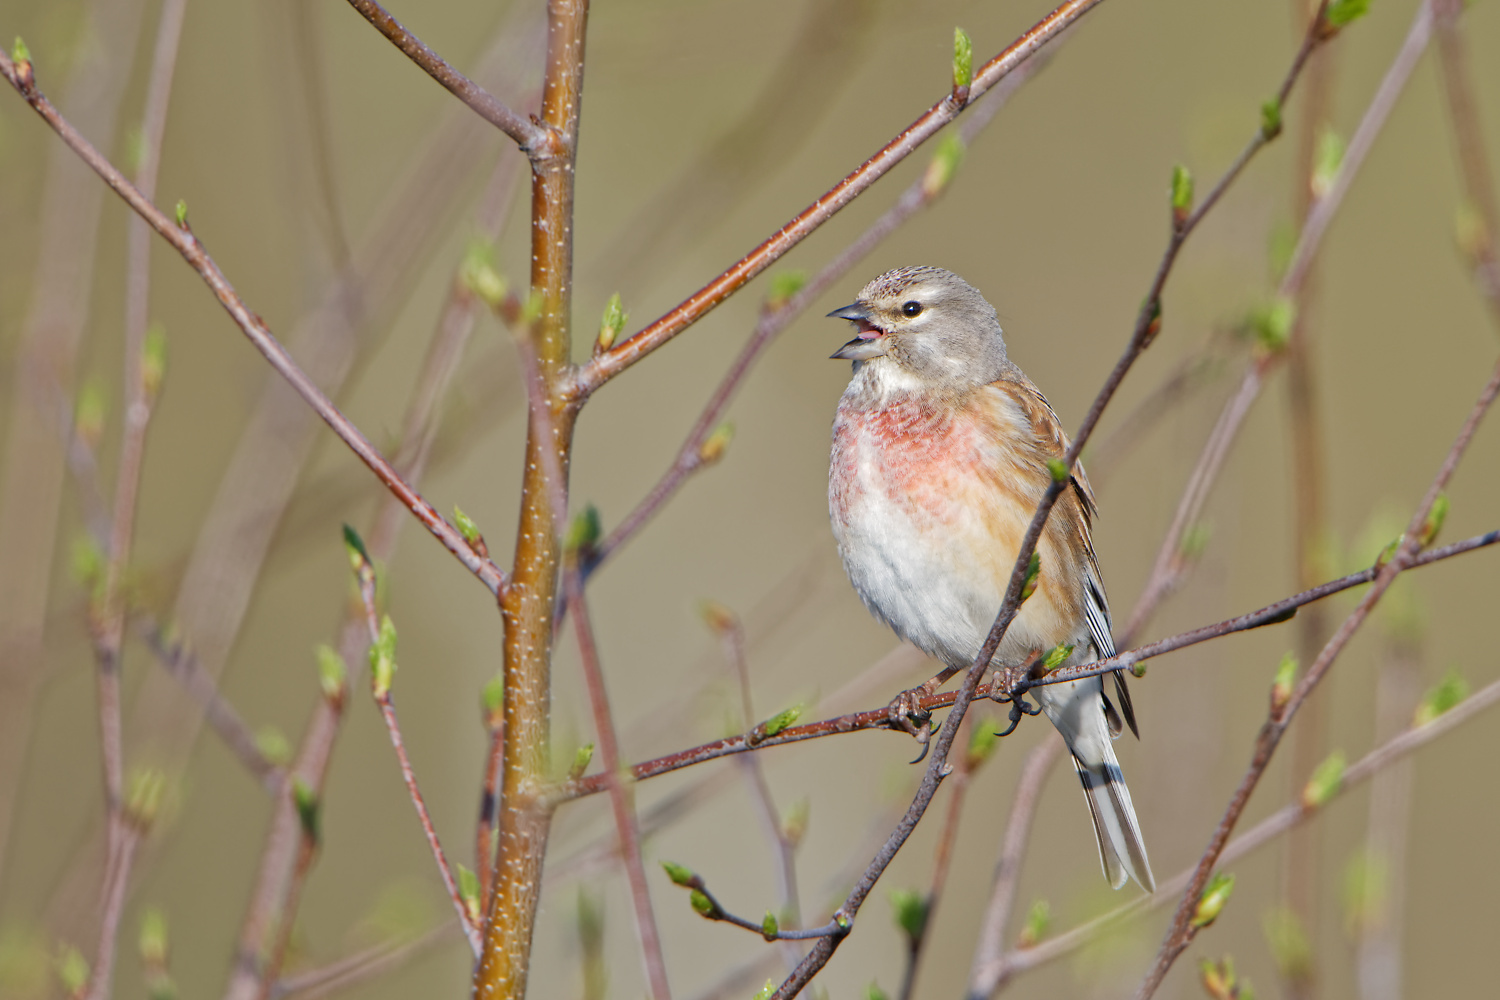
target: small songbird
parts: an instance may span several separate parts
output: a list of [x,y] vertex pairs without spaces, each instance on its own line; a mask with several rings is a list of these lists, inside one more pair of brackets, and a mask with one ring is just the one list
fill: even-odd
[[[867,608],[902,637],[947,666],[920,690],[929,690],[974,662],[1001,606],[1024,534],[1052,478],[1047,461],[1064,457],[1069,441],[1044,396],[1009,358],[996,312],[978,291],[947,269],[909,266],[881,275],[863,288],[854,304],[828,314],[854,323],[857,335],[831,357],[853,361],[853,375],[839,402],[833,428],[829,499],[832,527],[847,574]],[[1074,647],[1064,666],[1113,655],[1110,614],[1089,531],[1096,501],[1080,465],[1053,510],[1039,543],[1040,573],[1035,590],[1016,615],[993,661],[999,666],[1022,666],[1061,644]],[[1085,790],[1105,876],[1116,890],[1129,878],[1154,892],[1154,880],[1129,792],[1110,743],[1127,725],[1139,735],[1123,674],[1114,672],[1118,710],[1106,694],[1101,676],[1030,690],[1065,741]]]

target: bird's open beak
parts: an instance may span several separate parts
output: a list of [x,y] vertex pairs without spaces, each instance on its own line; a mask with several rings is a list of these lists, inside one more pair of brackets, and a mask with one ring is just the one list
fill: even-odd
[[830,356],[834,359],[864,361],[876,357],[885,356],[886,350],[883,340],[884,332],[870,323],[870,314],[868,308],[858,302],[830,312],[827,316],[848,320],[856,324],[857,336]]

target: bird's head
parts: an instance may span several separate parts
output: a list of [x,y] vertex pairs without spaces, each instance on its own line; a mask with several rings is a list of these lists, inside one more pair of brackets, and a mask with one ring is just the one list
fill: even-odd
[[855,323],[856,336],[831,356],[861,364],[873,361],[894,366],[934,388],[959,390],[986,384],[998,378],[1007,363],[1004,338],[994,309],[975,288],[948,270],[927,266],[900,268],[877,277],[862,289],[855,303],[827,314]]

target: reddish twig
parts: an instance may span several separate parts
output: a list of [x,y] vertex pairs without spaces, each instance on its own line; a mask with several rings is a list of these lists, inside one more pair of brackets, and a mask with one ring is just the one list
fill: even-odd
[[582,400],[609,380],[685,330],[804,239],[936,133],[967,106],[1034,55],[1047,43],[1095,6],[1101,0],[1068,0],[974,73],[973,84],[961,102],[951,92],[864,163],[745,257],[652,324],[595,357],[572,375],[566,393],[570,399]]
[[374,978],[386,975],[416,957],[449,940],[460,927],[458,921],[449,921],[438,925],[411,940],[382,943],[324,966],[307,970],[278,981],[271,993],[273,1000],[294,997],[298,1000],[317,1000]]
[[633,792],[622,776],[618,741],[580,573],[575,566],[564,571],[566,594],[573,620],[605,777],[609,792],[619,844],[619,853],[629,884],[646,978],[655,1000],[670,1000],[670,991],[662,949],[641,854],[640,832],[637,825]]
[[[1059,669],[1027,685],[1059,683],[1130,667],[1151,658],[1216,638],[1288,620],[1299,607],[1377,579],[1379,569],[1374,567],[1345,576],[1240,616],[1174,635],[1102,660]],[[898,727],[891,722],[888,705],[878,708],[845,714],[813,723],[789,727],[774,736],[757,735],[760,730],[715,741],[637,764],[631,767],[631,776],[640,781],[724,756],[850,732]],[[1500,543],[1500,528],[1471,538],[1419,554],[1412,562],[1412,569]],[[605,791],[603,776],[591,776],[561,785],[554,794],[560,802]],[[922,710],[936,711],[953,705],[955,692],[942,692],[920,697],[916,702]],[[986,698],[1000,692],[991,687],[982,689]]]
[[175,679],[201,707],[209,724],[230,751],[265,790],[275,796],[280,791],[286,776],[285,770],[268,759],[261,750],[254,734],[236,710],[224,699],[213,679],[199,664],[196,656],[184,641],[170,637],[162,627],[148,616],[136,614],[137,633],[154,655],[161,668]]
[[508,107],[482,87],[457,70],[429,48],[374,0],[349,0],[350,5],[424,71],[467,106],[508,136],[528,155],[543,151],[560,139],[555,132],[533,119],[529,120]]
[[1192,917],[1199,898],[1230,835],[1296,711],[1324,677],[1345,646],[1398,575],[1413,564],[1422,544],[1423,534],[1434,503],[1447,484],[1474,433],[1500,389],[1500,362],[1494,369],[1391,558],[1380,569],[1369,592],[1335,632],[1284,705],[1275,703],[1257,738],[1252,760],[1195,870],[1156,959],[1137,993],[1138,1000],[1145,1000],[1153,995],[1173,963],[1197,933]]
[[[398,760],[402,776],[445,888],[453,904],[475,958],[481,956],[481,929],[473,921],[448,862],[416,779],[404,742],[395,710],[388,678],[382,679],[377,670],[373,679],[372,694],[380,711]],[[374,569],[361,559],[356,569],[361,599],[365,612],[366,639],[372,648],[372,659],[381,639],[381,628],[375,603]],[[272,968],[264,978],[268,981],[274,978],[279,970]]]
[[[1185,531],[1196,522],[1230,445],[1264,384],[1265,376],[1285,356],[1283,351],[1265,351],[1249,365],[1240,386],[1223,411],[1194,468],[1149,577],[1122,634],[1122,641],[1131,642],[1165,597],[1175,589],[1192,562],[1181,551]],[[1424,4],[1359,123],[1328,192],[1316,202],[1303,227],[1290,262],[1277,290],[1279,298],[1297,303],[1328,228],[1396,102],[1428,41],[1431,23],[1430,12]],[[1308,40],[1321,34],[1322,10],[1312,20]]]
[[[591,574],[637,533],[674,496],[688,478],[715,459],[703,453],[704,444],[722,420],[734,396],[755,363],[776,338],[871,251],[912,217],[932,204],[946,189],[946,182],[924,176],[914,181],[876,221],[824,266],[798,292],[782,303],[765,305],[753,331],[710,398],[668,469],[642,500],[590,554],[584,572]],[[966,146],[989,124],[1017,90],[1045,67],[1052,53],[1046,52],[1025,62],[976,103],[970,116],[964,119],[958,133]]]
[[61,115],[36,86],[30,63],[17,64],[0,52],[0,73],[88,166],[185,259],[199,275],[252,344],[304,400],[449,552],[496,594],[504,590],[504,575],[492,562],[479,556],[447,521],[404,480],[356,426],[350,422],[304,372],[258,316],[249,310],[217,265],[185,223],[180,226],[158,209]]
[[[1421,747],[1500,702],[1500,681],[1485,687],[1432,722],[1408,730],[1371,751],[1346,769],[1337,790],[1319,805],[1311,805],[1299,797],[1227,844],[1221,856],[1221,864],[1237,860],[1323,813],[1332,802]],[[1188,886],[1194,872],[1190,868],[1160,883],[1155,894],[1141,896],[1078,927],[1030,947],[1017,949],[999,957],[998,968],[988,970],[988,991],[969,989],[968,1000],[980,1000],[993,995],[1015,976],[1076,951],[1126,919],[1159,909]]]
[[1064,744],[1057,734],[1049,734],[1042,744],[1033,749],[1024,761],[1013,798],[994,878],[994,885],[977,942],[968,985],[968,996],[988,996],[996,990],[1006,949],[1007,927],[1014,909],[1025,850],[1045,782],[1061,755]]

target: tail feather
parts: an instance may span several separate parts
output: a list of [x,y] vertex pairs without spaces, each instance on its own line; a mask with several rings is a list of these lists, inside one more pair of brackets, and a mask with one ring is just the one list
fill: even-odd
[[1097,766],[1088,766],[1075,756],[1073,761],[1084,789],[1104,874],[1113,889],[1120,889],[1130,877],[1149,892],[1155,892],[1155,883],[1128,789],[1121,772],[1111,753],[1108,760]]

